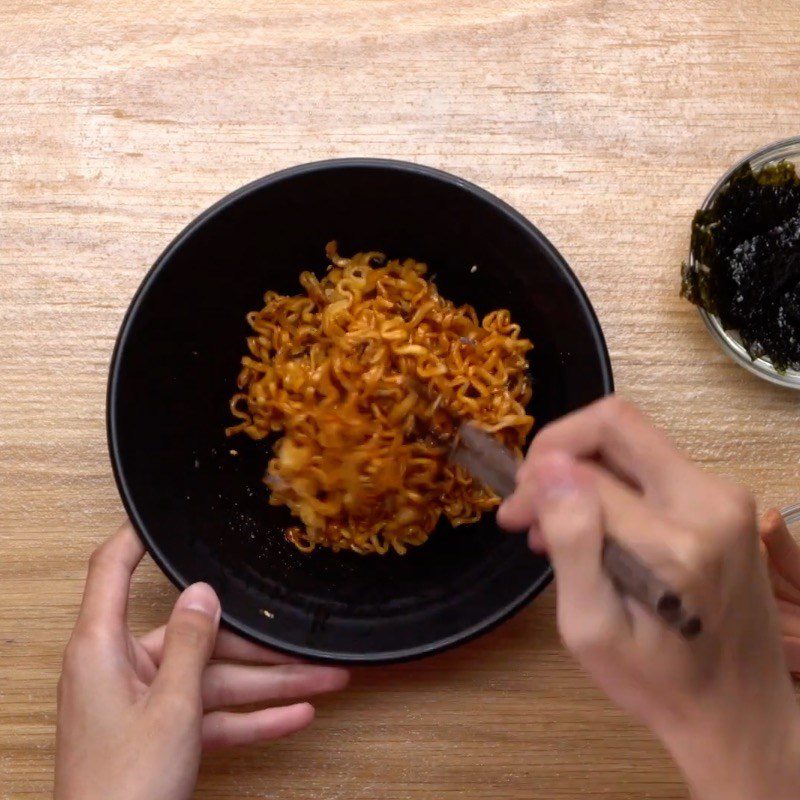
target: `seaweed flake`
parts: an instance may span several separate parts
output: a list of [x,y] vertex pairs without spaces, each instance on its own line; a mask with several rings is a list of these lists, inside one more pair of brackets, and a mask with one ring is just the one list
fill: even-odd
[[693,303],[718,316],[725,330],[737,331],[751,358],[769,357],[777,370],[800,369],[800,179],[793,164],[782,161],[756,171],[747,163],[737,170],[723,187],[710,207],[696,212],[692,225],[691,248],[694,264],[683,264],[681,295]]

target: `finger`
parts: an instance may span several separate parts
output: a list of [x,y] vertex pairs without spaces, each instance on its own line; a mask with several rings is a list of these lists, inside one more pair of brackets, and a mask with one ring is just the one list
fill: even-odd
[[800,605],[800,587],[797,587],[785,579],[777,570],[771,561],[767,563],[770,580],[775,598],[799,605]]
[[789,671],[796,675],[800,675],[800,637],[788,636],[784,636],[783,640],[784,650]]
[[530,549],[537,555],[546,555],[546,546],[540,529],[538,524],[534,524],[529,530],[527,536],[527,542]]
[[[672,525],[670,521],[660,516],[651,504],[600,466],[580,462],[578,468],[592,484],[600,500],[604,533],[613,538],[652,570],[660,580],[679,594],[687,611],[698,613],[704,606],[703,587],[707,585],[706,567],[711,561],[705,550],[714,548],[715,544],[709,539],[698,544],[698,536],[691,531]],[[658,644],[663,633],[663,625],[656,624],[652,609],[625,595],[622,602],[633,628],[648,641]],[[636,614],[629,613],[632,608],[637,610]]]
[[[531,452],[536,453],[548,450],[565,452],[577,459],[597,459],[618,476],[635,486],[643,489],[663,487],[692,465],[675,447],[667,436],[653,425],[635,406],[613,395],[556,421],[543,429],[532,443]],[[520,471],[525,472],[525,464]]]
[[657,566],[661,561],[667,569],[682,571],[688,567],[683,551],[686,545],[697,539],[697,534],[690,529],[674,525],[640,494],[622,482],[602,467],[590,462],[580,462],[580,468],[590,474],[593,485],[600,496],[606,530],[639,556],[651,566]]
[[584,470],[566,453],[553,452],[536,459],[531,482],[540,531],[555,571],[558,591],[557,610],[560,630],[567,646],[578,654],[597,645],[605,646],[630,634],[630,626],[623,603],[602,567],[604,528],[600,497],[592,483],[590,474]]
[[[246,640],[226,629],[220,629],[217,634],[214,650],[212,654],[212,659],[221,659],[254,663],[259,664],[291,664],[300,663],[300,659],[274,651]],[[140,642],[156,665],[161,664],[166,626],[160,626],[141,637]]]
[[[700,615],[705,620],[709,587],[708,572],[716,568],[716,561],[712,558],[717,544],[708,537],[707,541],[690,530],[672,524],[639,494],[600,467],[594,464],[581,464],[580,468],[590,475],[600,500],[606,534],[639,560],[667,587],[679,596],[686,616]],[[615,587],[626,613],[628,628],[634,635],[638,651],[650,654],[651,659],[660,657],[668,640],[673,641],[674,634],[655,611],[652,605]],[[614,642],[610,635],[614,647],[621,650],[625,643],[624,638]]]
[[315,695],[343,689],[349,681],[349,673],[344,669],[333,667],[309,665],[253,666],[226,664],[212,664],[204,671],[202,689],[204,709],[209,709],[253,703],[265,703]]
[[151,690],[154,696],[161,695],[184,696],[200,705],[201,697],[202,674],[213,650],[221,612],[219,601],[213,589],[208,584],[196,583],[187,588],[178,599],[166,627],[162,660]]
[[90,559],[84,594],[77,622],[76,628],[91,627],[106,632],[125,633],[128,596],[132,574],[146,551],[129,521],[125,522],[119,530],[94,551]]
[[779,611],[779,618],[780,628],[783,635],[800,638],[800,609],[797,605],[778,599],[777,603]]
[[242,745],[248,745],[277,739],[302,730],[310,724],[314,717],[314,707],[308,703],[299,703],[294,705],[276,708],[270,708],[248,713],[237,713],[221,711],[211,712],[204,717],[202,725],[203,749],[209,750]]
[[519,477],[516,489],[500,506],[497,511],[496,519],[499,526],[510,531],[518,531],[529,530],[538,523],[535,507],[535,487],[531,476],[527,474],[523,477]]
[[765,513],[760,526],[760,533],[767,550],[771,563],[779,574],[796,587],[800,588],[800,547],[792,536],[783,518],[777,509],[770,509]]

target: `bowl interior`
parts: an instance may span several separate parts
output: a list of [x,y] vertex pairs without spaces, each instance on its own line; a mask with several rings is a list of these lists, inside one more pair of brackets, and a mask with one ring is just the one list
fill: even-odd
[[224,620],[238,631],[269,645],[314,658],[341,661],[387,661],[424,655],[470,637],[506,617],[545,585],[550,575],[547,562],[530,554],[523,538],[499,532],[492,516],[455,530],[443,522],[428,542],[405,556],[362,556],[318,550],[305,556],[284,541],[281,531],[292,520],[284,508],[269,507],[263,478],[270,447],[242,436],[227,440],[223,429],[231,422],[228,407],[248,331],[244,313],[260,307],[266,289],[297,294],[302,269],[325,269],[324,244],[336,238],[343,255],[368,248],[426,261],[444,297],[473,304],[480,313],[506,306],[536,345],[531,361],[535,392],[532,408],[538,427],[611,391],[611,373],[600,329],[579,284],[552,246],[515,212],[487,194],[443,173],[397,162],[349,161],[307,165],[259,181],[226,198],[189,226],[163,254],[137,294],[120,332],[109,384],[109,440],[115,472],[126,507],[159,564],[178,586],[205,579],[220,592]]

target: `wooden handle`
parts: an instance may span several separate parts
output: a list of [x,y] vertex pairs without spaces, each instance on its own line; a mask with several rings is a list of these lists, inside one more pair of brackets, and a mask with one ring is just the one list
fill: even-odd
[[[602,558],[603,567],[620,592],[638,601],[687,639],[695,638],[702,630],[701,619],[686,610],[679,594],[658,578],[642,560],[612,537],[605,535]],[[519,463],[512,453],[492,436],[469,423],[461,424],[449,456],[453,462],[461,466],[503,498],[510,496],[516,488],[516,475]]]

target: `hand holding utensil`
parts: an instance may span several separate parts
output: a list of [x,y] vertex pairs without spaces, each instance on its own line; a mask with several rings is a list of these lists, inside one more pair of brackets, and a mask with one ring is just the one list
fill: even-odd
[[[603,566],[620,591],[646,606],[687,639],[694,638],[702,631],[702,623],[699,617],[685,608],[680,595],[665,583],[636,555],[611,536],[606,535],[603,548]],[[449,457],[451,461],[461,466],[504,499],[512,494],[516,487],[516,475],[519,464],[513,453],[503,446],[499,441],[470,422],[462,422],[451,446]]]

